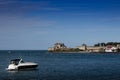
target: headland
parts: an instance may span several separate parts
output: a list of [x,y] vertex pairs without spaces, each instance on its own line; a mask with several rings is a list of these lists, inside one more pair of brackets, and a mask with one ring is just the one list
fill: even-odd
[[51,52],[73,52],[86,53],[95,53],[93,52],[98,53],[103,53],[112,52],[116,53],[120,52],[120,42],[108,42],[106,43],[98,43],[93,45],[95,46],[88,46],[85,44],[79,45],[81,46],[77,46],[74,48],[69,48],[63,43],[55,43],[53,47],[48,48],[48,51]]

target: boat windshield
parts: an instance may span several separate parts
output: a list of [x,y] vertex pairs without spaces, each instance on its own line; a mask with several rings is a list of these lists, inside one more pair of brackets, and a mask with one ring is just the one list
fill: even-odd
[[24,63],[23,59],[21,62],[22,63]]
[[18,65],[21,59],[13,59],[15,60],[11,60],[11,64]]

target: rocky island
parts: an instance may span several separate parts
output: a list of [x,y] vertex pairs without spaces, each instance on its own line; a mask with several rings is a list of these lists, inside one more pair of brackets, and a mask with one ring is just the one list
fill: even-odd
[[86,52],[90,52],[88,53],[95,52],[103,52],[101,53],[108,52],[117,52],[115,53],[120,52],[120,43],[118,42],[109,42],[107,43],[98,43],[93,46],[88,46],[85,44],[80,45],[82,46],[77,46],[74,48],[69,48],[63,43],[55,43],[53,47],[48,48],[48,51],[51,52],[82,52],[80,53]]

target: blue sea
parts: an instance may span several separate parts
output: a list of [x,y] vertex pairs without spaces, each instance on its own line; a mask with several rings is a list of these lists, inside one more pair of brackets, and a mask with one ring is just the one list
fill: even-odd
[[[1,50],[0,53],[0,80],[120,80],[120,54],[118,53],[50,53],[44,50],[10,50],[12,51],[5,50]],[[21,58],[25,61],[36,62],[39,64],[38,68],[34,70],[16,71],[7,71],[4,69],[8,66],[10,59]]]

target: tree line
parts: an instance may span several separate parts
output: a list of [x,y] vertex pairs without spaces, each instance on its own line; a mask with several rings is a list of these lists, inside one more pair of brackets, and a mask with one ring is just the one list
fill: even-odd
[[106,46],[110,45],[115,46],[120,45],[120,42],[109,42],[105,43],[104,42],[100,43],[94,44],[95,47],[102,46]]

